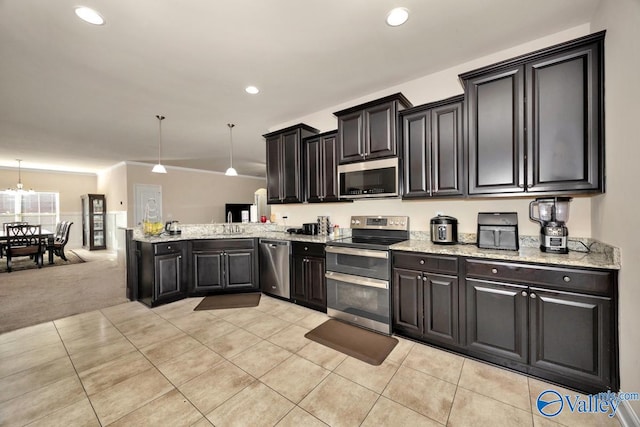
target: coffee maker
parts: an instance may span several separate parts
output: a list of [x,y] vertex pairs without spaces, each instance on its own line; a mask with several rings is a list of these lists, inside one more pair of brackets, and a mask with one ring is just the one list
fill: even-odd
[[[567,244],[568,238],[568,229],[565,224],[568,220],[569,214],[569,202],[573,199],[570,197],[550,197],[546,198],[538,198],[530,203],[529,212],[530,219],[537,222],[541,225],[540,238],[540,250],[543,252],[565,254],[569,253]],[[534,208],[537,207],[538,212],[538,216],[534,216]]]

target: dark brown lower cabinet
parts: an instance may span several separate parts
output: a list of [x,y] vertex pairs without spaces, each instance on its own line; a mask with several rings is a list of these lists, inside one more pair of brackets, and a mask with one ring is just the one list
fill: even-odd
[[560,381],[565,378],[570,378],[578,384],[593,384],[595,390],[604,390],[612,385],[612,355],[616,354],[612,337],[611,298],[552,291],[534,288],[530,288],[529,294],[530,338],[530,373],[546,377],[554,381]]
[[[465,300],[466,344],[468,354],[574,388],[593,393],[609,389],[618,390],[617,344],[614,317],[614,274],[609,272],[553,267],[547,267],[479,260],[466,260]],[[581,290],[590,293],[575,292]]]
[[151,307],[186,297],[187,272],[186,265],[186,246],[183,242],[161,243],[153,243],[137,242],[136,254],[138,262],[138,300]]
[[424,341],[456,348],[459,344],[459,330],[457,258],[449,256],[441,256],[393,252],[393,279],[392,284],[393,306],[393,330]]
[[402,331],[412,336],[432,342],[454,345],[458,345],[458,279],[455,277],[397,268],[394,271],[394,286],[393,290],[394,306],[393,326],[394,330]]
[[294,303],[298,304],[321,311],[326,312],[326,292],[325,269],[324,244],[318,244],[293,242],[292,253],[292,263],[293,273],[292,278],[291,299]]
[[619,389],[616,289],[617,275],[616,271],[545,265],[541,265],[410,252],[392,251],[393,280],[392,285],[393,309],[393,332],[408,337],[525,373],[575,389],[590,393]]
[[194,296],[226,291],[245,290],[253,290],[258,288],[257,271],[257,253],[254,239],[221,239],[219,240],[195,240],[190,242],[191,264],[189,294]]
[[528,359],[527,351],[528,347],[528,324],[527,313],[528,301],[526,293],[526,286],[521,286],[495,283],[471,279],[466,279],[466,328],[467,346],[469,350],[496,356],[500,358],[526,364]]

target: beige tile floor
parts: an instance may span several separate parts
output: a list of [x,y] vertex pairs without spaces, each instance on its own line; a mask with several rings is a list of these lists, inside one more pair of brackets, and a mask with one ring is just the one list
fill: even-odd
[[328,319],[325,315],[263,295],[259,307],[213,311],[192,311],[202,298],[191,298],[152,309],[133,302],[49,322],[0,335],[0,425],[59,426],[160,426],[360,426],[547,426],[555,425],[582,426],[619,425],[617,420],[601,415],[574,414],[564,411],[552,420],[541,417],[535,408],[535,400],[542,390],[553,388],[563,393],[567,391],[530,378],[398,337],[399,343],[382,365],[374,367],[306,339],[303,334]]

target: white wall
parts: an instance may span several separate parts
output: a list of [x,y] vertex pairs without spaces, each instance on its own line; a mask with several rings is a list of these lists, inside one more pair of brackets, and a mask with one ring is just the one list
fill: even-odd
[[108,249],[117,251],[121,243],[118,238],[118,227],[127,227],[127,210],[128,206],[127,199],[127,167],[124,161],[102,171],[98,174],[97,185],[97,194],[105,194],[107,211],[106,222],[106,243]]
[[183,223],[197,223],[224,222],[224,207],[226,203],[244,203],[253,204],[255,200],[254,195],[256,190],[266,185],[265,179],[245,176],[228,177],[223,174],[205,171],[167,166],[168,174],[156,174],[151,172],[152,165],[133,163],[127,163],[127,188],[128,224],[133,227],[134,203],[133,184],[145,184],[162,185],[162,217],[163,221],[178,220]]
[[[640,69],[640,2],[636,0],[602,0],[591,23],[594,31],[606,29],[605,50],[606,159],[607,181],[607,193],[594,199],[592,216],[594,237],[620,247],[622,263],[619,279],[619,326],[621,389],[628,392],[640,392],[640,311],[637,306],[640,302],[640,234],[636,226],[640,209],[637,186],[640,181],[640,169],[637,164],[640,157],[640,142],[638,136],[638,126],[640,87],[637,83],[638,73]],[[640,415],[640,402],[630,402],[636,414]]]
[[[333,223],[347,227],[349,216],[361,214],[402,215],[410,216],[411,230],[427,230],[430,218],[439,212],[456,217],[459,221],[459,231],[465,233],[476,233],[477,212],[514,211],[518,212],[520,235],[538,235],[540,226],[528,219],[528,204],[535,196],[531,197],[512,198],[440,199],[436,200],[402,201],[398,199],[365,200],[347,204],[272,205],[272,211],[280,218],[288,216],[287,225],[298,225],[316,220],[317,215],[329,215]],[[295,118],[287,122],[273,126],[268,130],[273,131],[302,122],[324,131],[328,131],[337,128],[337,121],[333,112],[401,91],[415,106],[464,93],[458,78],[459,74],[516,56],[589,34],[591,32],[588,24],[580,26],[467,62],[451,68],[394,86],[306,116]],[[570,208],[570,219],[568,224],[570,235],[577,237],[591,237],[591,197],[574,198]]]
[[[90,174],[69,172],[34,170],[24,170],[20,171],[25,189],[33,189],[39,192],[59,192],[60,214],[60,221],[73,221],[69,236],[68,248],[82,247],[82,232],[81,195],[96,192],[97,178],[95,174]],[[17,182],[18,170],[9,168],[0,170],[0,188],[14,187]]]

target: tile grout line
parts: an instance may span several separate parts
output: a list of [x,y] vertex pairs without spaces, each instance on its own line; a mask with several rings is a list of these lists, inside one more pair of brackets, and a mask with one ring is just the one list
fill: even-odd
[[[76,375],[77,379],[80,384],[82,388],[86,398],[89,403],[98,423],[102,426],[103,425],[90,398],[83,382],[80,377],[79,373],[72,358],[71,359],[70,353],[65,342],[60,333],[58,326],[53,322],[54,326],[63,346]],[[109,322],[113,324],[110,319],[107,318],[101,313]],[[65,407],[72,406],[68,405]]]

